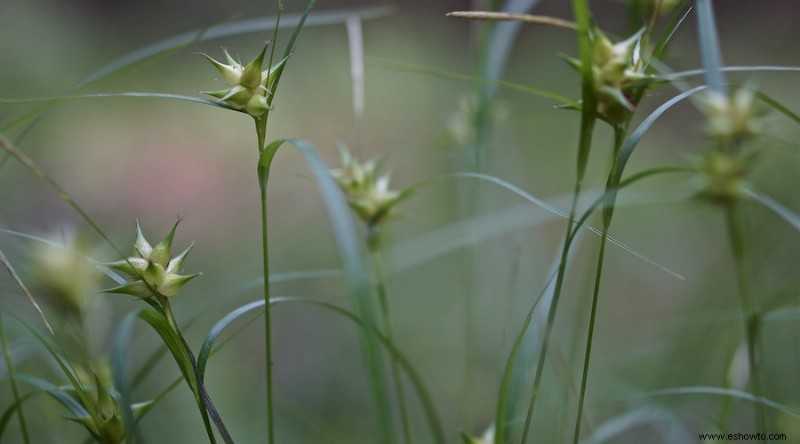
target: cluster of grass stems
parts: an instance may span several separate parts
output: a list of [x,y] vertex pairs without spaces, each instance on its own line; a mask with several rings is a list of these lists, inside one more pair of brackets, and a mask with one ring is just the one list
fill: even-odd
[[[544,371],[553,354],[553,334],[572,255],[580,235],[589,232],[599,236],[588,323],[570,441],[577,444],[583,438],[595,332],[602,327],[598,320],[607,244],[615,244],[645,261],[653,262],[610,236],[618,192],[642,180],[665,174],[698,174],[694,166],[663,166],[625,176],[624,172],[633,151],[652,125],[673,106],[710,90],[727,96],[726,70],[796,70],[782,67],[727,68],[722,65],[711,0],[683,1],[674,6],[674,13],[662,24],[658,17],[662,2],[656,0],[639,33],[637,51],[644,60],[640,74],[650,82],[626,90],[628,105],[613,116],[603,104],[596,80],[596,48],[600,35],[586,0],[572,0],[573,21],[527,14],[538,1],[510,2],[511,11],[496,2],[494,10],[452,13],[456,17],[483,21],[477,77],[382,61],[375,63],[475,83],[472,137],[469,143],[469,171],[434,179],[411,187],[415,191],[440,180],[464,179],[496,185],[567,221],[560,251],[548,280],[531,298],[531,308],[516,332],[501,375],[490,443],[534,442]],[[253,117],[257,144],[257,176],[260,196],[263,267],[263,299],[245,304],[225,315],[210,329],[196,357],[182,334],[194,321],[181,323],[171,308],[169,299],[151,288],[155,297],[142,299],[149,305],[126,316],[118,326],[111,360],[112,386],[82,380],[62,339],[7,257],[0,250],[0,261],[38,315],[45,332],[14,316],[45,349],[69,383],[63,387],[20,372],[10,349],[4,316],[0,316],[0,337],[13,400],[0,417],[0,437],[16,415],[23,443],[31,443],[24,406],[33,393],[20,389],[23,382],[59,401],[99,442],[142,441],[137,422],[183,381],[193,393],[209,442],[234,442],[204,383],[208,359],[256,318],[245,316],[257,311],[264,319],[266,410],[264,437],[269,444],[277,442],[273,374],[273,305],[296,302],[330,311],[351,322],[360,332],[360,345],[374,399],[379,443],[450,442],[458,436],[442,426],[435,402],[420,373],[395,343],[395,329],[381,259],[380,227],[370,224],[365,234],[357,228],[346,202],[318,151],[303,139],[268,140],[268,121],[284,67],[280,68],[266,98],[268,111]],[[293,146],[303,154],[325,201],[342,261],[344,277],[353,298],[353,310],[312,298],[274,297],[269,284],[278,277],[269,266],[268,179],[275,155],[283,145]],[[565,213],[503,179],[483,173],[488,151],[492,146],[491,107],[500,86],[544,97],[580,114],[571,206]],[[267,29],[273,19],[243,21],[184,34],[138,50],[93,73],[62,96],[38,99],[2,99],[5,104],[43,101],[44,105],[0,126],[0,146],[4,152],[0,169],[12,158],[52,188],[125,261],[128,256],[57,182],[20,149],[24,138],[44,114],[57,105],[75,98],[136,97],[187,101],[232,110],[225,102],[163,93],[90,93],[92,87],[115,74],[140,68],[203,40]],[[800,228],[797,216],[764,195],[749,189],[745,197],[715,203],[724,210],[740,298],[748,365],[749,392],[722,387],[681,387],[646,395],[702,393],[752,401],[755,430],[769,431],[767,408],[798,416],[797,411],[764,398],[760,329],[765,312],[755,301],[747,263],[747,241],[742,207],[753,201],[767,206],[796,228]],[[573,62],[580,74],[580,100],[574,100],[556,93],[501,81],[508,51],[520,26],[555,26],[578,37],[578,58]],[[665,67],[670,39],[690,14],[696,15],[703,69],[674,74]],[[607,163],[605,191],[586,208],[580,206],[597,126],[608,123],[613,133],[613,143]],[[475,298],[480,297],[473,288],[465,293],[465,356],[462,400],[464,428],[471,429],[470,394],[474,387]],[[182,373],[149,402],[136,404],[132,399],[134,391],[166,351],[172,356]],[[143,320],[158,333],[165,346],[152,354],[137,374],[131,374],[127,353],[135,319]],[[281,17],[282,3],[275,19],[268,66],[272,68],[279,28],[295,27],[280,59],[290,58],[302,27],[315,24],[315,16],[309,14],[316,1],[311,0],[302,15]],[[352,40],[360,37],[360,21],[386,13],[385,7],[319,14],[318,23],[348,22]],[[635,125],[636,107],[651,87],[673,85],[680,91]],[[356,138],[360,139],[363,109],[360,44],[356,42],[353,69],[356,117]],[[760,101],[797,123],[800,118],[775,100],[756,91]],[[476,185],[465,197],[464,217],[474,215],[479,189]],[[419,404],[429,433],[425,438],[416,430],[412,408]],[[532,344],[536,359],[529,365],[518,359],[526,344]],[[217,342],[222,332],[240,319],[247,319],[223,342]],[[127,281],[113,270],[98,265],[106,275],[123,285]],[[521,369],[532,383],[524,389],[514,375]],[[701,74],[706,84],[693,87],[684,79]],[[116,431],[108,412],[122,420],[123,432]],[[49,241],[4,229],[3,232],[41,242]],[[534,331],[540,332],[536,345],[524,339]],[[634,16],[641,17],[641,2],[633,1]],[[590,225],[594,215],[599,214],[599,229]],[[721,418],[718,427],[724,431],[727,419]],[[521,396],[528,401],[520,403],[511,399]],[[413,392],[418,404],[407,398]]]

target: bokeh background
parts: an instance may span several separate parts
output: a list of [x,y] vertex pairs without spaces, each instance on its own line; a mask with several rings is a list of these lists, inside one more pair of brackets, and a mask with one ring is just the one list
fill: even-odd
[[[212,324],[230,310],[259,297],[260,251],[256,142],[251,119],[241,114],[190,103],[138,98],[99,98],[67,101],[42,116],[18,145],[77,200],[119,246],[131,245],[137,219],[150,239],[158,239],[182,216],[175,247],[197,243],[184,269],[203,272],[173,303],[178,319],[199,317],[185,333],[196,348]],[[681,276],[682,280],[616,247],[608,251],[589,390],[586,437],[623,413],[649,408],[655,413],[616,436],[610,442],[679,442],[706,430],[724,404],[717,396],[675,396],[632,401],[638,394],[668,387],[741,385],[739,297],[722,211],[705,203],[685,198],[686,176],[649,181],[622,198],[611,235]],[[431,389],[450,441],[457,442],[459,430],[476,435],[492,423],[500,374],[511,343],[559,253],[564,221],[498,187],[446,178],[424,187],[401,207],[401,216],[387,224],[383,252],[397,341]],[[470,1],[415,1],[396,2],[389,13],[364,21],[366,112],[359,136],[353,112],[347,35],[344,23],[305,28],[286,71],[271,115],[269,139],[294,136],[312,141],[333,167],[339,140],[365,158],[386,154],[393,185],[399,188],[472,167],[464,142],[473,130],[465,112],[476,85],[390,63],[394,62],[475,76],[480,26],[444,16],[447,11],[471,9]],[[98,68],[135,49],[175,35],[224,22],[273,14],[277,2],[4,0],[0,5],[0,98],[55,97]],[[274,362],[278,431],[281,442],[377,443],[375,414],[354,327],[316,308],[286,305],[274,310]],[[493,129],[482,169],[564,209],[569,206],[579,114],[553,108],[554,101],[502,88],[493,107]],[[288,279],[273,285],[274,295],[307,296],[350,306],[329,222],[314,182],[299,152],[284,148],[274,161],[270,183],[271,268],[274,272],[319,271],[316,278]],[[747,205],[748,263],[755,298],[762,304],[783,294],[780,309],[763,323],[765,396],[800,410],[800,330],[797,317],[800,255],[799,233],[764,207]],[[588,234],[574,251],[535,427],[536,442],[561,442],[571,434],[598,239]],[[800,16],[795,2],[729,0],[716,4],[725,64],[800,66]],[[210,361],[207,386],[237,442],[262,442],[264,426],[263,330],[257,320]],[[74,231],[98,261],[117,259],[83,220],[44,183],[11,159],[0,169],[0,228],[64,241]],[[262,32],[196,43],[129,75],[121,75],[93,87],[92,92],[148,91],[200,96],[202,91],[222,88],[217,73],[198,52],[221,57],[221,46],[249,61],[272,33]],[[561,28],[524,27],[512,47],[502,79],[578,97],[578,76],[559,56],[576,54],[575,36]],[[756,143],[763,151],[752,179],[755,186],[795,212],[800,212],[798,124],[773,111],[767,117],[768,133]],[[710,146],[702,132],[702,116],[689,101],[668,112],[650,131],[631,160],[629,172],[665,164],[686,164]],[[206,438],[189,390],[181,386],[141,422],[149,442],[203,442]],[[86,433],[53,401],[43,396],[28,404],[38,442],[82,442]],[[751,82],[795,112],[800,111],[800,84],[796,73],[731,73],[730,82]],[[96,295],[93,324],[96,349],[108,352],[115,322],[139,304],[117,295]],[[35,290],[37,273],[33,241],[0,232],[0,247]],[[668,63],[675,71],[700,67],[692,16],[677,33]],[[624,1],[591,1],[598,23],[612,35],[627,36],[629,23]],[[165,358],[133,397],[142,401],[158,394],[179,373],[173,362]],[[2,272],[0,287],[2,312],[35,319],[17,286]],[[589,173],[591,187],[603,186],[611,132],[599,127]],[[144,357],[160,343],[144,324],[137,329],[132,356]],[[20,367],[60,382],[56,373],[36,366],[47,360],[36,350],[20,354]],[[732,405],[733,431],[752,431],[750,405],[740,400]],[[769,426],[800,440],[798,419],[772,412]],[[543,0],[534,13],[570,18],[569,2]],[[0,126],[41,105],[2,103]],[[375,2],[320,0],[316,11],[383,5]],[[664,87],[643,102],[638,119],[676,92]],[[412,399],[415,443],[428,440],[418,405]],[[36,348],[20,326],[9,321],[10,338]],[[524,360],[535,360],[539,321],[527,342]],[[472,334],[465,334],[465,298],[472,298]],[[286,14],[301,12],[304,2],[286,1]],[[10,392],[2,380],[0,409],[10,404]],[[58,304],[45,303],[46,314],[58,319]],[[291,33],[284,30],[277,39],[280,51]],[[17,443],[17,429],[9,427],[6,438]],[[18,128],[3,135],[13,140],[21,135]]]

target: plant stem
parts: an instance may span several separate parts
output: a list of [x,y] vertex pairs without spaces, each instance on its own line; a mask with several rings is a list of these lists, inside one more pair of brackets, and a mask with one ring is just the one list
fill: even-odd
[[[264,325],[266,365],[266,392],[267,414],[267,444],[274,444],[275,440],[274,433],[274,423],[272,367],[271,322],[269,269],[268,236],[267,177],[263,176],[259,170],[260,201],[261,211],[262,256],[263,270]],[[255,119],[259,154],[265,149],[266,129],[269,113],[266,113],[263,117]]]
[[[377,246],[370,245],[370,251],[374,266],[376,277],[376,288],[379,300],[385,331],[385,335],[389,342],[395,347],[393,333],[393,322],[390,312],[389,305],[378,248]],[[404,440],[405,444],[410,444],[411,440],[408,414],[401,375],[397,360],[392,356],[391,366],[392,376],[400,411]]]
[[[602,215],[603,222],[600,246],[595,276],[589,324],[585,349],[583,370],[578,405],[573,437],[573,443],[577,444],[579,440],[582,417],[590,363],[591,352],[593,344],[597,308],[605,254],[609,230],[615,205],[615,193],[612,198],[604,201]],[[617,189],[619,184],[617,179],[618,155],[624,141],[626,130],[624,125],[614,125],[614,144],[611,167],[609,173],[606,192]]]
[[526,443],[542,376],[556,313],[566,270],[568,256],[574,237],[571,233],[591,147],[594,126],[597,116],[597,105],[594,93],[593,75],[591,70],[592,62],[592,44],[589,31],[590,21],[590,14],[587,0],[573,0],[573,10],[578,28],[579,44],[579,51],[582,64],[581,75],[582,80],[581,85],[582,98],[580,131],[579,136],[576,170],[576,177],[571,207],[555,285],[538,359],[531,396],[527,410],[521,443]]
[[[174,317],[168,298],[160,295],[156,295],[157,303],[151,303],[151,306],[160,307],[169,325],[175,333],[180,339],[186,354],[192,362],[193,372],[189,372],[189,369],[186,369],[185,377],[194,395],[209,439],[212,444],[216,442],[209,416],[209,408],[203,395],[202,382],[197,375],[192,352],[185,340]],[[177,362],[180,367],[181,362]],[[195,380],[191,380],[192,376]]]
[[[734,257],[742,311],[747,344],[748,358],[750,370],[749,375],[750,383],[754,396],[761,399],[763,395],[759,353],[761,348],[759,336],[760,322],[760,315],[754,308],[749,289],[749,285],[745,262],[745,235],[740,207],[741,203],[733,202],[726,206],[727,223]],[[760,433],[767,433],[765,410],[763,404],[759,402],[753,404],[756,427]]]
[[609,224],[604,224],[602,228],[601,240],[596,271],[592,301],[589,326],[585,351],[581,385],[579,397],[577,415],[574,428],[573,443],[577,444],[579,439],[588,375],[593,339],[594,329],[596,321],[596,311],[598,303],[600,286],[604,260],[605,248],[607,243]]
[[576,212],[577,204],[581,189],[582,180],[580,178],[576,180],[571,207],[568,220],[568,224],[556,278],[556,281],[539,353],[530,401],[528,405],[521,443],[524,444],[527,440],[530,426],[540,385],[557,309],[566,270],[568,255],[574,238],[571,234]]

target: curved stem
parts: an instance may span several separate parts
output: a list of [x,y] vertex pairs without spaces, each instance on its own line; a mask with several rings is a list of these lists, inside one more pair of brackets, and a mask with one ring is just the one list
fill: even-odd
[[[380,258],[377,246],[370,246],[370,252],[372,256],[376,277],[376,288],[379,300],[385,331],[385,335],[389,342],[395,346],[393,332],[393,322],[390,312],[388,299],[382,269]],[[392,376],[400,411],[402,429],[405,443],[410,444],[411,440],[408,414],[401,375],[397,360],[393,356],[391,366]]]
[[[751,388],[755,396],[759,399],[763,397],[763,390],[759,354],[761,349],[759,336],[760,324],[760,315],[754,308],[749,289],[748,277],[745,264],[745,237],[740,206],[739,202],[733,202],[726,206],[727,223],[734,257],[744,323],[747,344],[748,358],[750,370],[749,375]],[[763,404],[754,404],[754,413],[757,430],[767,433],[767,425],[765,412]]]

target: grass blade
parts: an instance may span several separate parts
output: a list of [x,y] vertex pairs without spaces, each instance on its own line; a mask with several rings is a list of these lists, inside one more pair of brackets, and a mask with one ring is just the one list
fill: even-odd
[[[192,390],[208,436],[211,443],[215,442],[214,433],[210,423],[209,416],[212,412],[209,404],[203,392],[202,382],[196,376],[195,362],[183,340],[174,329],[165,315],[153,309],[146,309],[138,312],[137,316],[151,326],[161,338],[173,357],[181,372],[183,378]],[[232,442],[224,426],[215,420],[215,424],[227,442]]]
[[592,55],[593,51],[590,33],[590,12],[587,0],[573,0],[573,8],[576,21],[581,65],[581,89],[582,93],[581,114],[581,126],[579,140],[577,164],[577,182],[581,184],[588,162],[594,126],[597,116],[597,101],[594,89],[594,80]]
[[433,443],[444,444],[446,440],[440,421],[431,397],[420,376],[410,362],[394,345],[391,341],[376,328],[374,324],[366,322],[354,313],[330,303],[313,299],[301,298],[276,298],[270,303],[296,302],[314,305],[336,313],[350,320],[367,334],[377,339],[386,351],[390,353],[407,375],[419,398],[431,432]]
[[69,394],[65,388],[57,386],[43,379],[34,376],[23,374],[19,374],[18,380],[34,387],[48,394],[66,408],[73,417],[80,418],[90,416],[85,408]]
[[13,157],[35,175],[47,184],[63,200],[79,214],[121,258],[128,258],[116,245],[83,209],[62,187],[33,162],[30,158],[0,135],[0,147]]
[[132,381],[130,373],[130,366],[128,355],[130,348],[130,339],[132,335],[133,324],[138,316],[138,311],[135,311],[125,316],[119,324],[115,335],[111,361],[111,365],[114,387],[120,393],[119,402],[120,408],[126,428],[126,440],[130,443],[135,442],[144,442],[135,420],[132,408]]
[[[577,223],[576,218],[571,218],[568,214],[554,207],[535,197],[516,186],[496,177],[478,173],[453,173],[452,177],[470,177],[486,181],[500,186],[508,190],[558,216],[566,219],[573,223]],[[629,246],[612,237],[608,237],[608,241],[629,253],[681,280],[684,279],[682,275],[651,259]],[[583,228],[599,236],[602,235],[602,231],[590,225],[583,223],[586,219],[576,225],[576,229]]]
[[[375,314],[369,294],[365,264],[358,237],[349,208],[337,185],[334,181],[325,162],[314,147],[307,141],[295,138],[275,141],[266,147],[262,152],[259,164],[260,183],[264,188],[268,179],[269,169],[274,154],[284,143],[288,143],[298,149],[304,157],[316,181],[328,212],[334,235],[345,270],[345,278],[353,296],[359,317],[370,325],[376,325]],[[384,440],[389,439],[389,426],[386,422],[390,416],[383,371],[375,338],[364,334],[365,348],[365,357],[367,361],[377,403],[379,420],[383,421]]]
[[[721,67],[720,71],[724,73],[727,72],[785,72],[789,73],[794,72],[800,72],[800,67],[790,66],[758,65],[753,66],[735,66]],[[662,75],[660,78],[664,80],[671,80],[700,75],[706,75],[707,71],[706,69],[696,69],[692,70],[683,71]]]
[[675,11],[670,18],[658,42],[656,43],[650,58],[656,60],[663,60],[665,53],[675,34],[691,11],[691,7],[687,8],[686,7],[690,0],[682,0],[681,4],[676,6]]
[[511,385],[517,358],[523,344],[524,339],[532,321],[536,308],[551,285],[556,278],[557,270],[554,270],[551,274],[549,279],[529,310],[517,335],[505,363],[501,379],[495,416],[495,443],[504,443],[508,441],[505,439],[508,426],[507,421],[507,412],[511,390]]
[[[89,395],[87,391],[77,377],[74,369],[68,361],[64,360],[48,341],[35,330],[21,319],[17,319],[23,326],[27,328],[40,343],[44,346],[48,353],[54,360],[64,375],[69,381],[78,398],[77,402],[69,396],[71,402],[79,403],[80,409],[76,409],[73,404],[65,403],[64,399],[58,397],[52,391],[48,391],[51,395],[55,397],[67,407],[77,412],[82,410],[80,417],[90,417],[95,427],[100,431],[103,422],[98,413],[94,402]],[[30,382],[26,379],[19,377],[19,380]]]
[[[22,405],[36,393],[34,392],[29,392],[18,399],[4,410],[2,415],[0,415],[0,442],[2,442],[2,437],[9,423],[16,412],[20,412],[17,416],[21,415],[22,409]],[[25,439],[26,444],[29,442],[24,428],[23,430],[23,439]]]
[[[178,51],[195,43],[219,38],[272,30],[275,26],[276,16],[267,16],[259,18],[249,19],[219,25],[204,29],[194,30],[171,37],[135,50],[113,61],[90,74],[68,90],[69,93],[81,92],[124,71],[132,72]],[[390,13],[393,8],[389,5],[384,4],[357,8],[321,12],[306,20],[304,14],[285,15],[282,19],[281,28],[294,28],[303,20],[306,26],[319,26],[343,23],[351,16],[357,15],[366,20],[382,17]],[[56,101],[41,109],[34,111],[0,128],[0,132],[6,132],[41,115],[60,102]]]
[[[289,57],[294,49],[295,43],[301,31],[305,24],[307,18],[316,3],[317,0],[310,0],[306,8],[298,20],[292,35],[284,50],[283,58]],[[272,94],[269,94],[267,100],[269,105],[271,106],[274,100],[280,80],[285,69],[281,69],[275,72],[275,79],[273,83],[273,89]],[[270,62],[271,64],[272,55],[270,57]],[[346,17],[343,21],[347,21]],[[282,8],[282,1],[280,4]],[[281,18],[279,14],[278,19]]]
[[738,390],[718,387],[698,386],[690,387],[678,387],[652,391],[644,393],[633,398],[634,399],[639,399],[660,396],[687,395],[706,395],[732,397],[750,401],[782,412],[796,418],[800,418],[800,411],[797,411],[787,406],[763,397],[757,397],[750,393]]
[[[168,38],[136,50],[119,58],[91,74],[76,85],[73,89],[81,89],[96,83],[118,72],[135,66],[141,62],[188,46],[194,43],[226,37],[258,32],[269,31],[275,27],[276,16],[266,16],[257,18],[249,19],[213,26],[209,28],[191,31]],[[366,20],[384,16],[391,12],[392,8],[388,5],[371,5],[371,6],[318,13],[307,22],[307,26],[315,26],[335,24],[344,22],[348,16],[357,15]],[[287,29],[297,26],[302,17],[301,13],[282,16],[280,28]]]
[[206,367],[214,345],[219,336],[226,327],[234,321],[253,310],[264,306],[264,300],[259,300],[244,305],[237,308],[227,314],[214,324],[214,325],[206,336],[203,342],[197,358],[197,368],[201,380],[204,380]]
[[393,69],[429,75],[445,79],[465,82],[470,83],[483,83],[492,84],[512,90],[557,101],[560,106],[579,108],[579,104],[573,99],[548,90],[541,89],[506,81],[489,79],[465,74],[455,73],[434,68],[418,65],[400,62],[374,57],[367,57],[366,59],[371,65],[380,66],[389,69]]
[[754,94],[763,102],[796,123],[800,123],[800,116],[789,109],[774,99],[768,96],[761,91],[753,90]]
[[13,267],[4,254],[2,250],[0,250],[0,261],[9,273],[17,285],[25,295],[33,307],[38,316],[48,330],[51,335],[56,336],[53,329],[47,320],[40,306],[18,275]]
[[[8,342],[3,321],[3,315],[0,313],[0,345],[2,345],[4,359],[14,401],[13,405],[17,407],[19,424],[23,438],[24,444],[30,444],[30,439],[27,424],[22,406],[23,399],[20,395],[18,387],[15,368]],[[0,437],[5,427],[4,421],[0,421]]]
[[[407,374],[421,402],[433,436],[434,442],[439,443],[445,443],[444,434],[430,395],[421,378],[409,361],[393,344],[390,340],[373,325],[365,322],[359,317],[349,311],[329,303],[312,299],[293,297],[275,297],[270,300],[271,305],[282,303],[304,303],[318,306],[337,313],[349,319],[368,334],[374,336],[399,364]],[[220,334],[235,321],[245,315],[264,306],[264,300],[258,300],[243,305],[229,312],[214,325],[205,338],[198,357],[198,370],[204,376],[209,357],[221,347],[214,347]]]
[[621,178],[628,161],[634,150],[642,138],[661,115],[681,101],[695,94],[708,88],[707,86],[698,86],[682,93],[665,102],[644,119],[640,125],[633,131],[623,144],[618,155],[616,175],[613,179],[617,183],[621,182]]
[[711,90],[727,95],[727,86],[721,68],[723,64],[713,11],[712,0],[696,0],[695,7],[695,11],[697,16],[698,40],[702,62],[705,72],[706,82]]
[[[44,102],[58,102],[68,100],[100,98],[118,98],[123,97],[146,98],[157,98],[191,102],[203,104],[226,109],[232,109],[224,103],[210,99],[166,93],[148,92],[120,92],[118,93],[97,93],[31,98],[0,98],[0,103],[16,104],[19,103]],[[8,130],[13,128],[13,124],[3,129]]]
[[745,189],[745,194],[766,207],[771,210],[791,225],[796,230],[800,231],[800,216],[795,213],[767,195],[752,189]]

